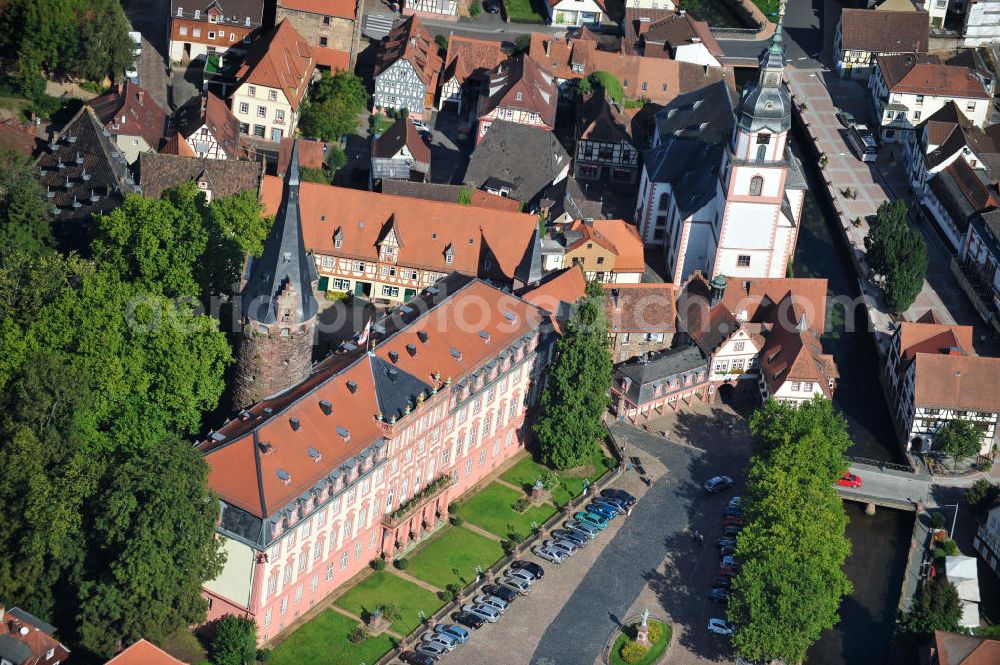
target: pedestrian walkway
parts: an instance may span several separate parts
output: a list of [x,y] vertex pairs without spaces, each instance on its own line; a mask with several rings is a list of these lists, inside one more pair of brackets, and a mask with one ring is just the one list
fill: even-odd
[[393,566],[388,566],[386,570],[400,578],[412,583],[426,590],[436,594],[443,590],[421,579],[415,577]]
[[477,534],[496,542],[501,542],[503,539],[493,533],[467,521],[465,521],[462,526],[467,529]]

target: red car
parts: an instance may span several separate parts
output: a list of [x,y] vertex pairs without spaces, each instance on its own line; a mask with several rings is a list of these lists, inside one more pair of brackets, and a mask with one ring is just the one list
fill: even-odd
[[733,567],[721,567],[718,572],[716,576],[722,577],[731,578],[736,576],[737,570]]
[[859,476],[849,473],[844,473],[839,480],[838,478],[837,484],[841,486],[854,488],[858,488],[862,486],[862,481]]
[[725,516],[723,522],[725,526],[743,526],[744,522],[741,517],[733,516]]

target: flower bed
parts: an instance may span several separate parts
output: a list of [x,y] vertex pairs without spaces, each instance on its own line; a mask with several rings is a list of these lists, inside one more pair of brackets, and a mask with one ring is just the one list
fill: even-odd
[[640,655],[639,651],[629,645],[634,644],[637,623],[630,626],[618,636],[612,646],[609,661],[612,665],[651,665],[659,661],[665,652],[671,637],[671,631],[669,626],[662,622],[649,619],[648,623],[651,646]]

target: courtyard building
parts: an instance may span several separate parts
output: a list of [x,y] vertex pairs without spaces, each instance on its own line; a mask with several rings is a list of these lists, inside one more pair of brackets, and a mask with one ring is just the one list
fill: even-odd
[[170,62],[186,64],[192,60],[199,59],[204,60],[211,56],[223,56],[231,52],[239,57],[259,34],[263,24],[265,4],[264,0],[171,0],[170,11],[170,28],[168,48]]
[[877,55],[895,55],[907,53],[924,53],[928,52],[929,32],[929,21],[927,12],[915,11],[895,11],[847,8],[842,11],[840,20],[837,24],[834,40],[834,60],[838,72],[842,77],[869,80]]
[[277,0],[276,21],[288,20],[311,47],[317,66],[334,72],[338,70],[349,71],[351,67],[351,56],[356,28],[358,4],[357,0]]

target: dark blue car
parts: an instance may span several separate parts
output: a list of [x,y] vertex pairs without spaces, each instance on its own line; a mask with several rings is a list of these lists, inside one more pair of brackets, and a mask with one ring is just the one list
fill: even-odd
[[589,512],[598,515],[610,521],[617,516],[617,512],[609,507],[599,504],[591,503],[585,508]]

